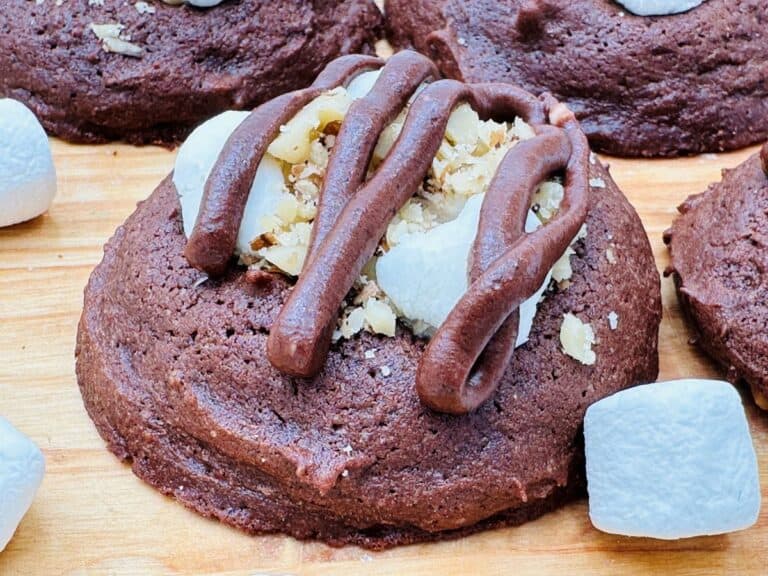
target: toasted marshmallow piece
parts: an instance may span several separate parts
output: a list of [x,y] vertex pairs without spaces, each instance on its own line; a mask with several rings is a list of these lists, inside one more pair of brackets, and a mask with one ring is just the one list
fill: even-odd
[[[468,288],[469,256],[478,228],[480,212],[484,194],[478,194],[469,198],[457,218],[426,231],[409,234],[398,244],[377,260],[376,269],[377,283],[405,317],[416,321],[420,320],[434,328],[439,327]],[[520,314],[517,347],[528,340],[536,311],[536,307],[551,278],[551,272],[539,290],[520,306]],[[528,212],[525,230],[529,233],[541,225],[533,212]]]
[[56,193],[56,175],[48,139],[42,127],[35,116],[24,104],[12,99],[0,99],[0,227],[16,224],[35,218],[48,210]]
[[667,539],[719,534],[746,528],[756,523],[760,508],[760,488],[756,457],[740,396],[730,384],[720,381],[689,379],[640,386],[619,392],[590,406],[586,413],[584,428],[590,517],[596,528],[609,533]]
[[633,14],[641,16],[658,16],[678,14],[688,11],[702,4],[706,0],[617,0],[615,1]]
[[17,430],[4,418],[0,417],[0,552],[5,548],[32,502],[43,477],[45,466],[43,455],[37,446],[26,436]]

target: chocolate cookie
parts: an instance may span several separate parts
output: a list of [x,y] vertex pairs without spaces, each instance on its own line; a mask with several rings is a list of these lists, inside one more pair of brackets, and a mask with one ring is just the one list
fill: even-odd
[[673,276],[681,306],[699,334],[696,342],[710,355],[727,369],[729,379],[736,381],[742,379],[750,384],[755,399],[761,407],[768,409],[768,333],[765,328],[768,321],[768,288],[766,272],[768,265],[768,145],[764,145],[761,155],[756,154],[735,169],[724,171],[722,181],[710,186],[706,192],[690,197],[678,209],[681,214],[665,234],[665,242],[669,245],[671,265],[667,272]]
[[[581,424],[587,405],[613,392],[656,377],[660,304],[659,283],[650,248],[638,217],[595,158],[590,159],[574,117],[552,99],[539,100],[515,88],[428,80],[435,75],[430,63],[409,53],[391,58],[371,89],[352,103],[341,122],[328,119],[335,103],[357,90],[348,79],[382,63],[366,58],[337,61],[308,89],[276,99],[229,126],[225,143],[217,144],[216,130],[194,134],[181,149],[175,170],[117,231],[88,284],[78,335],[77,375],[87,409],[113,453],[132,464],[137,475],[195,510],[254,533],[274,532],[374,548],[452,537],[529,520],[583,491]],[[392,197],[435,198],[418,186],[431,186],[438,173],[431,156],[478,148],[462,139],[475,126],[494,143],[473,161],[483,163],[494,150],[506,151],[494,178],[474,200],[483,199],[471,265],[473,280],[442,325],[420,335],[413,317],[387,327],[382,310],[394,302],[374,291],[370,281],[335,303],[333,293],[348,290],[342,277],[358,275],[374,249],[379,263],[422,232],[414,231],[399,240],[389,227],[383,241],[377,210],[393,216]],[[305,127],[315,137],[309,157],[334,140],[298,282],[286,272],[301,223],[288,232],[265,232],[243,245],[236,236],[250,224],[249,187],[267,179],[268,166],[302,147],[295,131]],[[486,395],[479,399],[465,390],[435,390],[427,358],[441,358],[435,342],[448,348],[461,336],[450,330],[455,324],[486,336],[468,386],[478,385]],[[529,297],[541,282],[538,268],[551,266],[554,244],[568,263],[568,281],[548,280],[526,342],[507,348],[509,334],[517,331],[516,311],[498,325],[488,323],[510,286]],[[218,148],[195,218],[188,211],[197,176],[185,179],[185,160],[198,136],[205,144],[199,154]],[[564,193],[558,206],[532,204],[545,223],[523,235],[516,229],[530,202],[531,187],[554,171],[561,177],[549,186]],[[504,228],[516,239],[484,268],[484,239],[496,239],[495,216],[509,216],[509,202],[526,201]],[[305,174],[319,168],[305,161],[276,171],[296,194],[307,191]],[[463,326],[461,311],[482,296],[486,314]],[[481,120],[465,103],[496,115],[516,116],[514,126]],[[402,120],[400,135],[376,165],[384,135]],[[306,206],[277,204],[281,228]],[[339,330],[325,342],[326,323],[315,333],[310,327],[325,313]],[[509,351],[498,377],[476,378],[478,372],[493,372],[495,356]],[[366,312],[366,330],[348,330],[357,311]],[[335,270],[325,285],[315,279],[325,270]],[[229,257],[237,245],[241,263],[251,261],[249,269]],[[233,117],[223,116],[207,125],[220,128]],[[504,265],[511,257],[526,276]],[[529,249],[546,265],[526,260]],[[498,126],[516,139],[506,144]],[[464,374],[465,365],[454,358],[452,366]],[[462,221],[462,215],[430,229]],[[376,267],[383,288],[386,270]],[[386,126],[377,143],[376,127]],[[195,166],[209,161],[193,156]]]
[[768,19],[763,0],[709,0],[685,13],[662,17],[635,16],[613,0],[389,0],[385,9],[390,37],[395,46],[413,46],[432,57],[445,75],[467,81],[507,81],[538,94],[548,90],[574,110],[593,146],[608,153],[630,156],[666,156],[733,149],[764,140],[768,135],[768,44],[762,39]]
[[79,0],[30,2],[26,0],[7,0],[0,11],[0,95],[21,101],[33,110],[49,133],[74,142],[92,143],[120,139],[133,143],[173,144],[182,140],[197,123],[223,110],[251,108],[279,94],[308,85],[326,63],[343,53],[372,51],[372,42],[378,37],[381,15],[371,0],[293,0],[275,3],[258,0],[228,0],[210,9],[169,5],[161,1]]

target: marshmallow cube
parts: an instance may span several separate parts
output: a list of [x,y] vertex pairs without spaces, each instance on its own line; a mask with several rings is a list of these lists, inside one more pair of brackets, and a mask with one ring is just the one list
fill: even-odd
[[26,436],[17,430],[6,420],[0,417],[0,552],[5,548],[32,502],[43,477],[45,466],[43,455],[37,446]]
[[670,539],[719,534],[747,528],[756,522],[760,508],[760,490],[757,460],[739,393],[727,382],[689,379],[640,386],[619,392],[592,405],[587,410],[584,427],[590,518],[597,529],[614,534]]
[[0,227],[12,225],[33,219],[48,210],[56,193],[56,175],[48,139],[45,132],[33,113],[23,103],[10,99],[0,99]]

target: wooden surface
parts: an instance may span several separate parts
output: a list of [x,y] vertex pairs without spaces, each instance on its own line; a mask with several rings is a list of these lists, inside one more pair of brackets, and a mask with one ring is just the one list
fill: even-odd
[[[725,536],[669,542],[625,538],[602,534],[590,526],[584,500],[518,528],[494,531],[451,542],[400,548],[376,554],[352,547],[336,549],[277,536],[254,538],[196,515],[145,485],[107,451],[83,409],[75,380],[73,350],[84,285],[110,234],[173,166],[174,154],[160,149],[119,146],[77,147],[54,142],[60,192],[49,213],[29,223],[0,230],[0,412],[42,447],[47,461],[47,474],[36,501],[0,561],[1,575],[110,574],[154,575],[159,574],[332,574],[336,575],[431,574],[463,576],[467,574],[632,574],[658,572],[669,574],[766,574],[768,547],[768,504],[753,529]],[[731,154],[669,161],[633,161],[609,159],[613,175],[639,211],[652,242],[660,271],[668,260],[661,236],[683,198],[719,178],[719,170],[743,161],[754,149]],[[661,330],[661,378],[719,375],[717,370],[688,344],[690,335],[681,319],[670,281],[663,280],[664,318]],[[748,412],[760,463],[764,499],[768,496],[768,417],[749,405]]]

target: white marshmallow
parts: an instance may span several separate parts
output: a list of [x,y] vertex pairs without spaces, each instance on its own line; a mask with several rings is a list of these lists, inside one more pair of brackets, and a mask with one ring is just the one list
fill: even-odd
[[[244,112],[228,111],[212,118],[194,130],[180,148],[174,170],[173,181],[180,198],[184,231],[188,238],[191,234],[195,224],[203,194],[205,182],[229,136],[250,113]],[[273,215],[282,196],[285,186],[280,163],[269,155],[265,155],[258,168],[251,190],[238,234],[237,245],[238,253],[251,253],[249,242],[267,230],[262,221],[265,216]]]
[[17,430],[4,418],[0,417],[0,552],[5,548],[31,504],[43,478],[45,467],[43,455],[37,446],[27,437]]
[[[402,313],[406,317],[414,321],[422,321],[434,328],[439,327],[468,288],[468,263],[470,251],[477,232],[480,212],[484,194],[478,194],[469,199],[457,218],[426,231],[407,235],[402,241],[377,260],[376,269],[377,283]],[[536,311],[537,304],[552,277],[550,272],[540,290],[521,305],[517,345],[521,345],[528,340]],[[525,227],[527,233],[541,225],[533,212],[529,212]]]
[[0,99],[0,227],[12,225],[35,218],[48,210],[56,193],[56,175],[48,139],[42,127],[35,116],[24,104],[12,99]]
[[760,507],[760,490],[757,462],[740,396],[727,382],[689,379],[640,386],[617,393],[590,406],[586,414],[584,427],[590,518],[598,529],[610,533],[668,539],[718,534],[747,528],[756,522]]
[[659,16],[676,14],[688,11],[702,4],[706,0],[615,0],[621,5],[633,14],[641,16]]
[[206,8],[215,6],[221,3],[224,0],[184,0],[189,4],[196,7]]

